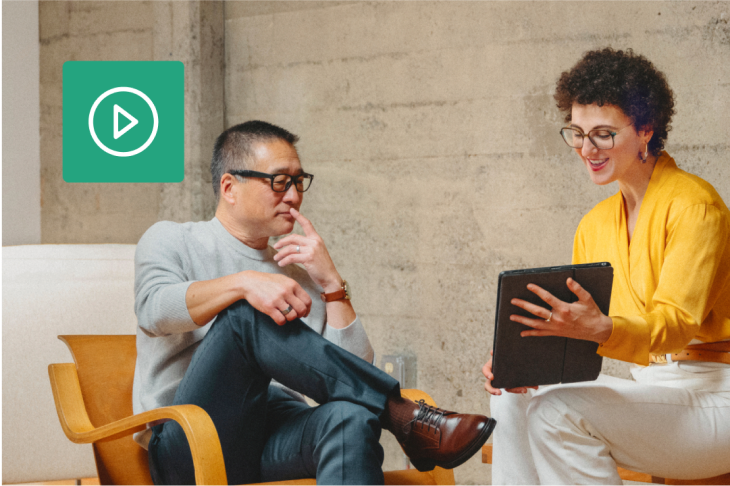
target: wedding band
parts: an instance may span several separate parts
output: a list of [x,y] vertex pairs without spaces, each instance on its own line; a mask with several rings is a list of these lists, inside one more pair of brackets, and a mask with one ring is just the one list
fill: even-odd
[[548,322],[552,322],[551,321],[553,314],[554,313],[550,312],[550,316],[544,321]]
[[285,309],[280,311],[283,315],[287,315],[288,313],[292,311],[292,307],[290,306],[289,306]]
[[297,245],[296,250],[297,253],[300,253],[300,247],[301,246]]

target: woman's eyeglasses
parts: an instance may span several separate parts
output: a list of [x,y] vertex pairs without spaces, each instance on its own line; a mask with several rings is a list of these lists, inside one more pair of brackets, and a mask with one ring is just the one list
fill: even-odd
[[610,149],[614,147],[614,136],[620,131],[632,125],[628,125],[616,131],[605,129],[595,129],[588,132],[588,134],[584,134],[580,129],[567,127],[560,130],[560,134],[567,145],[573,148],[582,148],[584,143],[584,139],[588,138],[597,149]]

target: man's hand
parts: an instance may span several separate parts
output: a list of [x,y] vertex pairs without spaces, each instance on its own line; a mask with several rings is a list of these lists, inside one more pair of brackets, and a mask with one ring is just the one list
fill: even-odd
[[601,344],[608,340],[612,333],[613,323],[610,318],[602,313],[590,294],[571,278],[567,278],[567,287],[578,297],[578,301],[570,304],[562,301],[537,285],[530,284],[526,287],[543,300],[551,307],[552,311],[519,299],[512,299],[512,304],[525,310],[538,317],[538,319],[524,317],[517,315],[511,315],[510,319],[533,328],[533,330],[521,332],[521,336],[559,336],[592,341]]
[[[253,307],[269,316],[279,325],[283,325],[294,319],[308,316],[311,309],[312,299],[297,282],[286,276],[278,274],[273,274],[251,271],[240,272],[242,286],[245,298]],[[283,311],[290,307],[292,309],[284,315]]]
[[[271,317],[280,326],[291,320],[309,315],[312,301],[310,297],[298,283],[287,276],[253,271],[244,271],[215,279],[193,282],[188,288],[186,295],[186,304],[192,320],[199,326],[205,325],[223,310],[241,299],[246,299],[253,307]],[[288,313],[283,313],[290,305],[292,309]]]
[[315,230],[310,221],[299,213],[295,208],[290,209],[292,215],[301,226],[304,231],[305,235],[292,234],[278,241],[273,247],[279,251],[273,258],[282,267],[295,263],[302,264],[309,274],[313,281],[323,288],[325,292],[333,292],[340,289],[342,280],[328,252],[324,242]]

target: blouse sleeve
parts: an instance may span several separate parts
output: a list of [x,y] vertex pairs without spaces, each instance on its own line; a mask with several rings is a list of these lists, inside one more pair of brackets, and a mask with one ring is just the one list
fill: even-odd
[[679,351],[691,341],[719,298],[724,284],[717,276],[728,242],[730,223],[721,209],[709,204],[698,204],[688,207],[667,221],[667,236],[656,289],[646,306],[649,312],[642,315],[613,317],[613,331],[609,339],[599,347],[598,352],[603,356],[648,366],[650,354],[663,354]]

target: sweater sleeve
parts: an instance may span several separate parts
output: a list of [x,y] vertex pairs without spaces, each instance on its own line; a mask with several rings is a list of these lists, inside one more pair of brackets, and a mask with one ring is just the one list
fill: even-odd
[[730,235],[730,223],[720,208],[707,204],[696,204],[685,209],[673,220],[669,220],[664,256],[656,288],[646,305],[647,313],[634,316],[612,316],[614,327],[610,338],[599,347],[598,353],[603,356],[644,365],[649,364],[649,354],[663,354],[679,351],[691,341],[719,298],[724,282],[716,278]]
[[374,362],[374,352],[364,327],[357,315],[355,320],[346,327],[341,329],[338,329],[325,325],[323,336],[331,342],[363,359],[370,363]]
[[140,328],[149,336],[163,336],[192,331],[199,328],[193,321],[188,311],[185,298],[188,287],[194,281],[188,279],[184,266],[184,240],[177,223],[161,222],[152,226],[141,238],[135,251],[135,310]]

